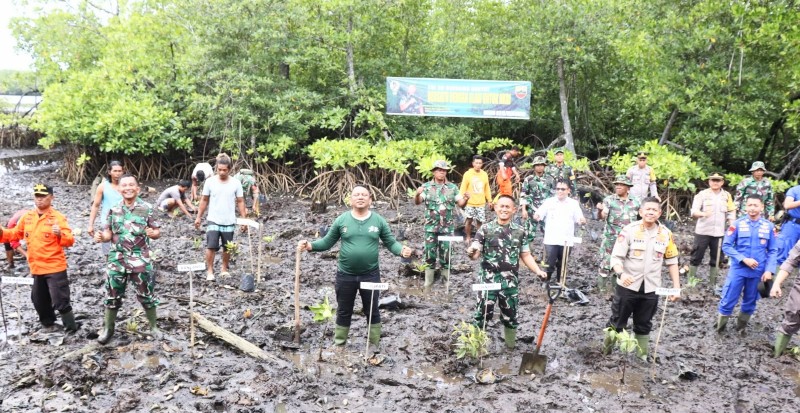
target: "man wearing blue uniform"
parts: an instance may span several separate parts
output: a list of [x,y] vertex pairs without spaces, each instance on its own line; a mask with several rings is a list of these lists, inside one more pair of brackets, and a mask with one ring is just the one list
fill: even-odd
[[781,227],[777,265],[781,265],[788,257],[790,252],[795,244],[800,240],[800,184],[791,188],[787,191],[783,206],[785,210],[784,221]]
[[764,206],[763,202],[758,195],[751,195],[746,198],[746,208],[747,216],[737,219],[726,231],[722,248],[723,252],[731,258],[731,265],[728,276],[722,291],[722,296],[719,306],[719,315],[716,327],[718,333],[724,331],[729,318],[740,297],[742,297],[741,309],[737,321],[736,330],[743,332],[750,318],[756,307],[756,302],[759,298],[758,283],[771,280],[776,267],[778,244],[774,226],[769,220],[761,217]]

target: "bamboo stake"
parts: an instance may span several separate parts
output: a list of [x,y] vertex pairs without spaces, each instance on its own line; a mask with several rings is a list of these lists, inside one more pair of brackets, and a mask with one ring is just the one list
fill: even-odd
[[294,325],[295,329],[294,334],[294,342],[299,344],[300,340],[300,303],[299,299],[300,285],[300,268],[302,249],[298,246],[296,253],[295,279],[294,290],[295,321]]
[[662,312],[662,316],[653,352],[653,361],[651,371],[651,380],[655,381],[656,357],[662,331],[665,319],[665,317],[669,300],[668,297],[665,300],[664,308]]

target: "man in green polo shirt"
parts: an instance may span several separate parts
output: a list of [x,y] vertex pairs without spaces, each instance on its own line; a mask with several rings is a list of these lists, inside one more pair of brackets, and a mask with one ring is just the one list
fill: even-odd
[[352,191],[350,199],[352,209],[342,214],[335,219],[325,237],[310,243],[306,240],[299,241],[299,248],[309,251],[325,251],[331,248],[341,239],[341,247],[338,257],[338,265],[335,283],[335,289],[337,305],[337,314],[334,338],[334,344],[338,346],[345,345],[348,337],[356,294],[360,294],[365,316],[371,313],[369,342],[378,348],[382,328],[378,304],[378,296],[373,297],[372,291],[360,289],[360,282],[380,283],[379,252],[380,242],[395,255],[401,255],[407,259],[413,251],[408,247],[402,246],[394,237],[388,224],[384,218],[370,210],[372,198],[368,188],[358,185]]

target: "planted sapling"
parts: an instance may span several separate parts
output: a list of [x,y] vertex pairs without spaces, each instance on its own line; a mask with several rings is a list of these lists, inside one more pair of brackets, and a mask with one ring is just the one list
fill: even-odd
[[[327,294],[323,302],[308,307],[313,312],[313,321],[324,324],[324,330],[322,336],[322,342],[327,334],[329,323],[333,318],[334,312],[329,302]],[[320,345],[318,356],[318,361],[323,361],[322,356],[322,345]]]
[[457,358],[461,359],[466,357],[478,360],[483,356],[488,354],[488,349],[489,339],[485,331],[480,328],[462,321],[459,325],[454,326],[454,330],[452,334],[456,336],[456,340],[454,352]]

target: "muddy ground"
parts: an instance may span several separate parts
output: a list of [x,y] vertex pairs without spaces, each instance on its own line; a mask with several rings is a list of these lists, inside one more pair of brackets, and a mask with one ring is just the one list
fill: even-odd
[[[353,412],[537,412],[541,411],[596,412],[800,412],[800,363],[788,356],[773,360],[769,347],[781,318],[782,301],[761,300],[746,337],[731,332],[718,336],[713,330],[718,300],[704,284],[684,291],[682,302],[669,305],[658,351],[661,363],[654,366],[629,359],[617,351],[607,357],[600,355],[603,326],[609,315],[609,303],[593,292],[598,242],[589,235],[602,230],[600,222],[591,220],[569,263],[567,283],[572,287],[584,287],[591,302],[585,307],[558,300],[541,351],[550,361],[543,376],[516,374],[524,351],[531,351],[546,306],[545,291],[527,270],[522,270],[519,345],[515,351],[503,350],[502,326],[496,319],[489,322],[491,344],[482,364],[504,377],[497,384],[481,385],[470,379],[478,364],[454,359],[452,326],[471,317],[475,300],[470,287],[474,281],[476,264],[466,259],[462,245],[453,250],[454,271],[448,293],[440,282],[431,294],[422,293],[420,277],[399,276],[400,260],[384,250],[381,254],[382,279],[391,286],[384,296],[398,295],[403,304],[381,312],[385,323],[381,350],[393,360],[375,368],[362,362],[367,330],[363,316],[355,315],[350,340],[343,352],[331,349],[332,329],[313,322],[310,310],[302,309],[302,346],[296,350],[286,348],[294,318],[293,287],[296,242],[312,236],[346,208],[334,205],[323,214],[311,214],[309,201],[277,196],[268,196],[262,236],[275,237],[270,243],[263,242],[263,280],[252,294],[237,290],[241,273],[250,271],[248,240],[240,235],[241,251],[230,278],[208,283],[199,272],[193,280],[197,312],[283,360],[285,366],[252,358],[199,329],[192,358],[188,312],[189,274],[176,272],[176,264],[202,262],[201,236],[186,217],[162,217],[163,237],[152,244],[160,257],[158,268],[159,323],[167,337],[156,342],[134,332],[147,323],[130,289],[118,318],[115,340],[103,347],[93,341],[102,324],[103,264],[99,246],[91,242],[86,232],[90,201],[89,186],[72,186],[58,177],[58,155],[18,159],[28,153],[0,149],[0,217],[4,222],[16,209],[32,207],[31,185],[41,180],[55,184],[54,206],[68,216],[72,228],[83,230],[68,253],[73,305],[82,328],[76,335],[41,335],[26,285],[3,285],[2,294],[9,337],[0,344],[0,390],[2,411],[25,412],[55,411],[280,412],[348,411]],[[303,253],[301,305],[318,304],[333,289],[334,254]],[[399,229],[410,223],[409,245],[422,248],[421,208],[404,201],[398,211],[378,202],[376,209]],[[678,227],[678,241],[691,244],[689,223]],[[683,369],[700,374],[693,382],[677,377]],[[171,182],[144,182],[159,192]],[[625,384],[620,383],[622,363],[628,363]],[[13,275],[25,276],[27,268],[22,264]],[[149,193],[147,199],[154,203],[157,193]],[[321,346],[324,362],[316,361]],[[254,317],[243,318],[248,308]]]

